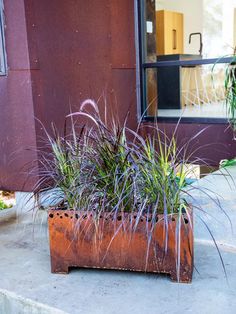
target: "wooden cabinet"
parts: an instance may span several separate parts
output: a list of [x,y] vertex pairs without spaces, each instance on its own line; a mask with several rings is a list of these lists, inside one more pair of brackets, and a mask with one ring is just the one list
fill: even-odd
[[183,54],[184,50],[183,46],[184,46],[183,40],[184,32],[184,17],[182,13],[174,12],[165,10],[156,11],[156,35],[157,33],[156,47],[157,55],[179,54]]

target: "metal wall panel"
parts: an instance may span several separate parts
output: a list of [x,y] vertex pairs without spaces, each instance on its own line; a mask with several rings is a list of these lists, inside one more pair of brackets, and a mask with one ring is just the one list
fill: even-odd
[[5,33],[6,39],[6,45],[8,60],[8,76],[0,76],[0,170],[0,189],[21,190],[31,190],[35,180],[28,177],[29,171],[29,164],[37,159],[33,105],[31,83],[31,76],[29,62],[27,40],[27,34],[25,24],[24,0],[4,0],[5,7],[6,27]]
[[135,32],[134,27],[134,0],[111,0],[111,36],[112,48],[111,52],[112,68],[124,69],[122,68],[134,69],[136,68],[135,59],[136,59],[135,52],[135,45],[134,36]]

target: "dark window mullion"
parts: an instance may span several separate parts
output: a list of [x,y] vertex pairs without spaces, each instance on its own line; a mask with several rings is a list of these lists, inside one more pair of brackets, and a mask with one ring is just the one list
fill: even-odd
[[141,115],[143,116],[144,113],[146,109],[147,98],[146,83],[146,70],[143,66],[146,60],[146,51],[145,46],[146,40],[145,33],[146,29],[145,20],[146,13],[145,4],[143,0],[138,0],[138,7],[139,13],[138,11],[139,33],[139,43],[140,51],[139,49],[140,57],[140,76],[141,96]]

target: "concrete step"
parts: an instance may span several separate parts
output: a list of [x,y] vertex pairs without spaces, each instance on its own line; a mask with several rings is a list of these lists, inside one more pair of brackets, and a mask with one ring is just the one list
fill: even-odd
[[0,313],[3,314],[68,314],[68,313],[35,301],[22,297],[12,292],[6,290],[0,289]]

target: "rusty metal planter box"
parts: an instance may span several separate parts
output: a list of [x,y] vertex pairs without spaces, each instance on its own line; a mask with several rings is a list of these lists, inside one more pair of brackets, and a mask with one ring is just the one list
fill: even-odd
[[183,213],[179,230],[176,226],[178,220],[177,216],[172,216],[168,217],[168,223],[164,221],[163,215],[157,215],[155,224],[152,223],[150,216],[145,215],[137,220],[137,215],[133,214],[127,214],[119,215],[115,218],[109,214],[101,216],[97,219],[93,218],[94,212],[85,212],[70,210],[49,210],[48,217],[50,243],[51,265],[51,271],[54,273],[68,273],[70,267],[94,268],[136,271],[156,273],[168,273],[173,281],[186,282],[191,282],[193,269],[193,227],[192,212],[190,217]]

